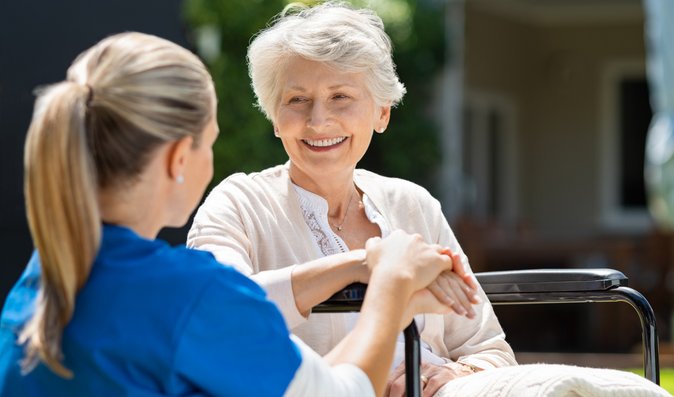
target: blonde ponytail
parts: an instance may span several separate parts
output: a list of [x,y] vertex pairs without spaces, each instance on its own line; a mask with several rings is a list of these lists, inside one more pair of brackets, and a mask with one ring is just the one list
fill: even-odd
[[23,369],[31,369],[40,359],[61,376],[70,377],[71,373],[61,363],[61,338],[63,329],[73,315],[76,294],[87,279],[100,242],[100,218],[97,201],[96,184],[93,163],[87,144],[85,122],[86,104],[89,93],[88,87],[68,82],[64,82],[49,88],[47,93],[38,100],[25,145],[25,191],[27,212],[30,229],[42,266],[41,287],[35,314],[25,327],[21,335],[20,342],[26,342],[26,356]]

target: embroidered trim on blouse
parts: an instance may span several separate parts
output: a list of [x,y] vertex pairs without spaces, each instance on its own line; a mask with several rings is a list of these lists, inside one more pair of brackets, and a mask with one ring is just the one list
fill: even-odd
[[[310,230],[320,251],[326,256],[350,251],[348,247],[342,238],[335,233],[329,226],[327,215],[328,211],[327,201],[321,197],[294,184],[293,185],[298,195],[300,207],[302,211],[305,222]],[[384,218],[365,194],[363,196],[363,202],[368,219],[379,226],[384,237],[389,234],[389,229]]]

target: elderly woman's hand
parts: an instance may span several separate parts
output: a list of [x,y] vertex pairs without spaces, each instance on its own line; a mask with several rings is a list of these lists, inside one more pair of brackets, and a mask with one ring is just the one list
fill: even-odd
[[464,315],[471,319],[475,317],[475,312],[471,305],[480,303],[480,299],[477,296],[477,283],[472,273],[468,273],[459,255],[454,253],[447,249],[443,253],[452,259],[452,270],[442,272],[428,288],[435,296],[439,300],[452,308],[455,313],[459,315]]
[[[423,397],[431,397],[443,386],[448,382],[454,379],[475,373],[476,371],[470,366],[455,362],[451,362],[443,365],[437,365],[429,363],[423,363],[421,367],[421,375],[422,381]],[[405,363],[403,362],[395,369],[389,378],[386,391],[385,396],[390,397],[401,397],[405,395]]]
[[438,300],[451,307],[456,314],[467,317],[471,319],[475,318],[476,313],[472,305],[481,302],[477,296],[477,290],[471,287],[459,276],[455,273],[450,271],[445,271],[438,276],[435,280],[428,288]]
[[473,289],[477,290],[478,286],[477,281],[474,275],[470,272],[468,272],[468,268],[463,262],[460,254],[455,253],[448,248],[446,248],[441,252],[448,256],[452,259],[452,271],[458,275]]

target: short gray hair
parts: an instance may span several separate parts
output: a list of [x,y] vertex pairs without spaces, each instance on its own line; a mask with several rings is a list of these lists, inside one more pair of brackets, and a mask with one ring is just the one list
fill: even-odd
[[368,88],[377,105],[389,104],[395,107],[401,100],[407,90],[399,80],[392,57],[392,45],[389,36],[385,33],[383,21],[372,11],[367,9],[355,9],[343,2],[327,2],[313,7],[291,4],[278,15],[270,26],[259,33],[253,40],[248,49],[248,57],[249,72],[259,108],[264,112],[268,119],[273,120],[280,102],[281,80],[287,61],[294,56],[299,56],[312,61],[323,62],[341,71],[350,72],[364,72]]

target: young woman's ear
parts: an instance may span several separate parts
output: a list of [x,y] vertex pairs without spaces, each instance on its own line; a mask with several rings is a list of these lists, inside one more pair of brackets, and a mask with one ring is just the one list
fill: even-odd
[[180,184],[184,183],[184,177],[186,165],[193,146],[193,138],[190,136],[186,136],[173,143],[172,146],[168,152],[168,174],[169,178]]

